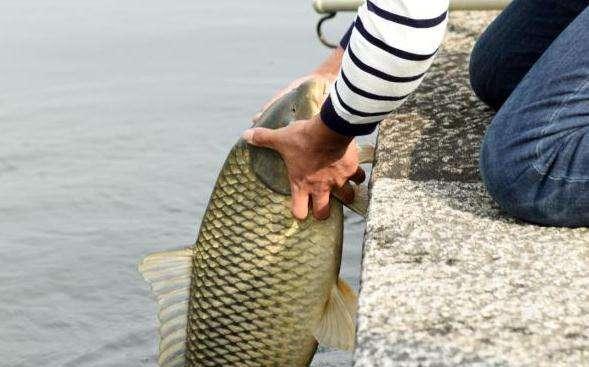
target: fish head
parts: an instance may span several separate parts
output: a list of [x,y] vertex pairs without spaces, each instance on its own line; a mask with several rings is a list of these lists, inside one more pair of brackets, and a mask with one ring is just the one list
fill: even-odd
[[[330,83],[327,79],[316,78],[305,82],[273,103],[263,114],[254,126],[272,129],[282,128],[295,121],[309,119],[318,113],[329,91]],[[252,168],[258,179],[275,192],[285,195],[290,195],[290,183],[284,162],[279,154],[271,149],[247,145],[250,153]]]

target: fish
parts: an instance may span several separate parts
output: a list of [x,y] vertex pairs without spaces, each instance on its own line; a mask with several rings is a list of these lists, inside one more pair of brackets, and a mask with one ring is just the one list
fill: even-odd
[[[252,146],[240,138],[230,152],[220,172],[205,212],[195,244],[190,247],[148,255],[138,264],[139,271],[151,287],[159,306],[159,362],[160,367],[233,366],[309,366],[319,344],[350,351],[354,347],[357,294],[339,277],[343,240],[343,204],[336,198],[330,198],[330,218],[319,221],[310,214],[306,220],[295,220],[290,211],[290,186],[285,165],[279,154],[269,149]],[[317,113],[329,90],[328,82],[311,79],[272,104],[254,126],[277,129],[297,120],[309,118]],[[349,208],[359,213],[366,213],[367,191],[364,186],[355,186],[356,198]],[[360,148],[361,162],[372,161],[373,148]]]

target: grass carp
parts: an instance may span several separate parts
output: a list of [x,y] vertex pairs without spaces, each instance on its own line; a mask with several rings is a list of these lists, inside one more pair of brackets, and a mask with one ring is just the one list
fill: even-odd
[[[159,365],[163,367],[230,366],[309,366],[319,343],[343,349],[351,349],[354,345],[356,296],[349,286],[338,278],[343,242],[343,209],[340,200],[331,198],[330,218],[320,222],[311,215],[304,221],[295,220],[290,211],[290,187],[284,163],[276,151],[250,146],[241,138],[231,150],[216,182],[195,243],[191,248],[148,255],[139,265],[140,272],[150,284],[159,304],[160,344]],[[258,121],[256,127],[279,128],[293,121],[311,117],[317,113],[325,97],[328,85],[319,81],[311,81],[302,85],[273,104]],[[358,194],[355,209],[365,205],[365,197]]]

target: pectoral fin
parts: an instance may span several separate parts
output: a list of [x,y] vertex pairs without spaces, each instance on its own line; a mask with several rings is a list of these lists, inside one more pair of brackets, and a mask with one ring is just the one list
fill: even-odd
[[349,204],[343,204],[347,207],[356,213],[360,215],[365,217],[366,215],[369,203],[369,193],[367,185],[352,185],[354,190],[354,200]]
[[359,145],[358,148],[359,160],[359,164],[372,164],[374,160],[375,156],[375,147],[372,145]]
[[160,340],[158,364],[162,367],[185,367],[186,334],[189,292],[193,252],[191,248],[187,249],[155,253],[148,256],[139,264],[139,272],[150,285],[160,307],[158,315]]
[[355,339],[355,326],[357,302],[357,295],[345,281],[339,279],[336,285],[333,287],[322,317],[315,333],[315,337],[320,344],[344,350],[353,350]]

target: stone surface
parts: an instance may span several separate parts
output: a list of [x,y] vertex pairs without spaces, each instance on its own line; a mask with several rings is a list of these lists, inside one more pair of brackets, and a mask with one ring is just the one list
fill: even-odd
[[374,173],[374,178],[385,177],[400,178],[404,177],[416,180],[441,179],[443,180],[478,181],[478,155],[479,143],[492,116],[492,111],[479,101],[471,91],[468,79],[468,64],[467,59],[477,36],[497,13],[452,13],[448,35],[441,51],[418,91],[381,126],[379,137],[379,148]]
[[504,214],[488,196],[479,178],[477,164],[480,140],[493,114],[469,91],[467,70],[468,55],[476,37],[495,14],[487,13],[454,13],[446,44],[432,71],[417,94],[397,113],[381,126],[372,183],[372,195],[368,217],[364,249],[355,366],[589,366],[589,230],[541,227],[521,222]]

